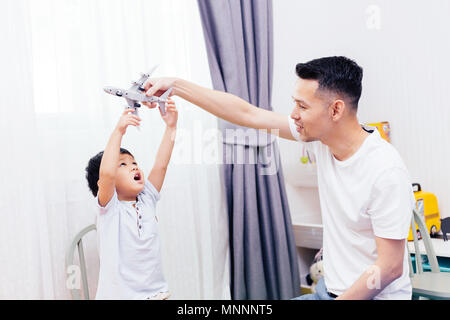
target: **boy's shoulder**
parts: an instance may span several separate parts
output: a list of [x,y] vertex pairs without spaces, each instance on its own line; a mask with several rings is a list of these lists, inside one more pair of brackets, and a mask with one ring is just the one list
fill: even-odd
[[111,198],[105,206],[102,206],[99,202],[98,193],[97,196],[95,198],[95,203],[98,210],[99,215],[102,216],[109,212],[115,211],[115,207],[116,209],[118,207],[120,202],[118,199],[117,193],[115,189],[114,188],[114,192]]
[[146,201],[150,201],[153,203],[155,203],[160,200],[160,194],[150,181],[146,178],[144,184],[144,189],[139,193],[138,198],[144,202],[145,203]]

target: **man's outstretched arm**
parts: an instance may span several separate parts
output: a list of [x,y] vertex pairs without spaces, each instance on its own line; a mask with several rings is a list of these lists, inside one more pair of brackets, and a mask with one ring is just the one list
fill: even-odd
[[176,78],[157,78],[153,79],[149,79],[145,87],[148,96],[156,95],[159,96],[169,88],[173,88],[173,94],[178,96],[200,107],[210,113],[218,117],[235,124],[256,129],[266,129],[271,133],[276,134],[285,139],[295,140],[291,133],[287,116],[272,111],[268,111],[257,107],[234,95],[227,93],[203,87],[182,79]]

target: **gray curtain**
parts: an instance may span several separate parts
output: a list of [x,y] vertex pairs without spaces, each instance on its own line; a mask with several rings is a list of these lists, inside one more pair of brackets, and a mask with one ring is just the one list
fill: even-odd
[[[224,174],[226,186],[230,229],[231,266],[231,291],[233,299],[287,299],[300,295],[300,286],[296,247],[293,235],[290,215],[279,158],[278,147],[272,135],[261,134],[256,130],[240,127],[220,119],[219,125],[224,135]],[[207,50],[213,85],[216,90],[225,91],[238,96],[261,108],[271,110],[272,63],[273,55],[272,24],[272,0],[198,0]]]

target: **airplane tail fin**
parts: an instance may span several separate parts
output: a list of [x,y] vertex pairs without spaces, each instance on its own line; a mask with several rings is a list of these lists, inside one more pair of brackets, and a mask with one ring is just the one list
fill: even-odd
[[163,95],[162,94],[160,98],[164,100],[168,100],[167,99],[172,91],[173,89],[174,88],[169,88]]
[[163,116],[166,114],[166,110],[165,105],[166,101],[173,89],[171,88],[169,88],[164,94],[160,96],[159,107]]

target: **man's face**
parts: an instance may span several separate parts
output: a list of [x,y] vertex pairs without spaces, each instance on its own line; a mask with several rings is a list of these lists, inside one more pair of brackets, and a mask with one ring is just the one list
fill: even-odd
[[300,135],[301,140],[305,142],[320,140],[326,133],[330,127],[331,122],[328,110],[329,100],[324,93],[317,92],[319,85],[318,81],[314,80],[307,80],[299,78],[296,83],[294,90],[293,98],[295,105],[290,117],[295,121],[296,128]]
[[144,188],[144,174],[139,168],[134,158],[127,154],[120,154],[118,165],[118,169],[116,177],[116,188],[117,192],[124,196],[135,196],[141,192]]

